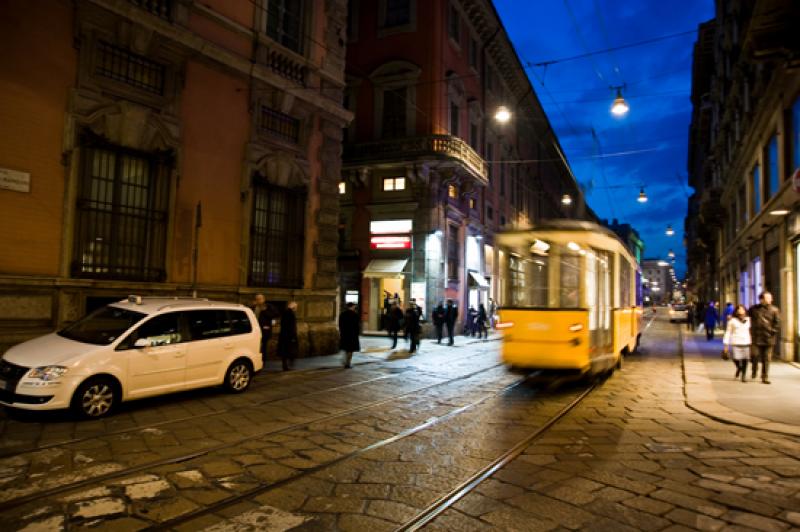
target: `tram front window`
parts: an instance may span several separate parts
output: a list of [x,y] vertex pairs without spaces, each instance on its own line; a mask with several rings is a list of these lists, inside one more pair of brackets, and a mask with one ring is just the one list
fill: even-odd
[[564,245],[536,240],[532,243],[522,244],[508,249],[508,261],[504,266],[509,280],[505,300],[507,306],[519,308],[579,308],[581,303],[581,253]]

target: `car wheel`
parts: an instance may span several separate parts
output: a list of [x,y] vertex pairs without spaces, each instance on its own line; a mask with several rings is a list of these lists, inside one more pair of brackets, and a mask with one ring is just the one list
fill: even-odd
[[248,360],[242,358],[235,361],[230,365],[226,373],[224,385],[227,391],[234,393],[243,393],[249,386],[253,377],[253,371],[252,366]]
[[120,399],[120,395],[117,383],[112,379],[108,377],[96,377],[89,379],[81,384],[73,395],[72,404],[72,408],[75,413],[82,418],[87,419],[95,419],[103,417],[111,413],[116,406]]

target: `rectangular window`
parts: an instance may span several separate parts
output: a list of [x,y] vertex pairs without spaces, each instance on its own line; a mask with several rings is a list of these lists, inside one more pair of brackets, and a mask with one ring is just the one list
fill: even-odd
[[475,209],[476,205],[476,201],[474,198],[470,198],[469,201],[469,208],[471,209]]
[[459,228],[455,225],[450,225],[448,233],[447,250],[447,276],[449,280],[458,280],[459,267],[460,263],[459,259],[460,255],[459,250]]
[[800,168],[800,97],[798,97],[792,107],[791,114],[791,126],[792,130],[790,142],[791,142],[792,156],[793,165],[792,166],[792,172],[799,168]]
[[479,50],[478,51],[479,46],[477,40],[473,38],[470,39],[469,59],[469,63],[471,67],[477,70],[478,66]]
[[403,86],[402,88],[388,89],[383,92],[383,138],[400,138],[406,136],[406,99],[407,89]]
[[80,277],[152,281],[163,281],[165,277],[165,257],[169,191],[167,171],[156,157],[112,146],[92,147],[84,148],[76,214],[76,228],[74,258],[71,268],[73,276]]
[[165,67],[162,65],[143,56],[101,41],[98,45],[98,54],[96,72],[99,75],[156,95],[162,95],[164,91],[165,73]]
[[761,172],[760,165],[757,163],[753,168],[751,176],[752,180],[752,184],[751,188],[752,192],[752,216],[755,216],[761,211]]
[[276,186],[258,181],[253,188],[253,213],[250,239],[251,255],[249,273],[249,285],[264,286],[299,288],[303,286],[304,232],[305,192]]
[[455,6],[451,4],[449,9],[448,28],[448,33],[451,38],[460,44],[460,15],[458,11]]
[[266,106],[262,106],[261,129],[279,138],[293,143],[297,143],[299,139],[299,121],[291,116]]
[[777,135],[773,135],[768,142],[765,154],[765,165],[764,188],[765,186],[764,202],[767,202],[771,197],[777,193],[780,185],[780,179],[778,161],[778,142]]
[[410,0],[385,0],[386,9],[383,27],[387,28],[406,25],[410,23]]
[[451,101],[450,108],[450,134],[454,136],[459,136],[459,116],[460,110],[458,105],[452,102]]
[[490,204],[490,206],[487,206],[487,218],[490,220],[494,219],[493,218],[493,208]]
[[456,186],[452,184],[451,184],[449,185],[448,186],[448,197],[453,199],[457,199],[458,195],[458,191]]
[[406,186],[406,177],[392,177],[390,178],[383,178],[383,191],[398,191],[405,190]]
[[479,127],[477,123],[473,122],[470,125],[470,145],[474,150],[479,151]]
[[506,187],[506,169],[505,165],[501,161],[500,166],[500,195],[503,196],[505,195]]
[[346,194],[346,182],[342,181],[340,181],[338,187],[340,196]]
[[266,34],[272,39],[287,48],[299,54],[303,54],[303,32],[304,0],[269,0],[267,4],[266,23]]
[[747,222],[749,218],[749,211],[747,207],[746,191],[746,187],[743,183],[739,191],[738,207],[739,211],[739,219],[737,225],[738,228],[742,228]]

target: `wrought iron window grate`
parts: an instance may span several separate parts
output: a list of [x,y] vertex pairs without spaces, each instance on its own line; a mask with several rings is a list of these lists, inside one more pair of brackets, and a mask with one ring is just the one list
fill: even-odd
[[305,192],[276,186],[257,181],[254,186],[253,216],[251,226],[251,255],[249,271],[249,285],[254,286],[265,286],[295,288],[301,288],[303,283]]
[[299,140],[299,121],[291,116],[266,106],[262,106],[262,115],[261,126],[263,130],[282,139],[296,144]]
[[75,246],[72,274],[77,277],[155,281],[163,281],[165,277],[166,230],[168,217],[168,181],[165,176],[166,170],[155,158],[113,147],[85,147],[77,209]]
[[100,41],[98,45],[98,58],[96,71],[98,75],[118,81],[153,94],[162,95],[164,90],[165,72],[165,66],[145,57],[122,48]]

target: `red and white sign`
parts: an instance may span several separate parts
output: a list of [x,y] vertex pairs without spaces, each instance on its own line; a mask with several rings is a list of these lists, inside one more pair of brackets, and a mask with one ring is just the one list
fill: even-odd
[[411,249],[411,236],[372,236],[370,239],[370,245],[371,249]]

